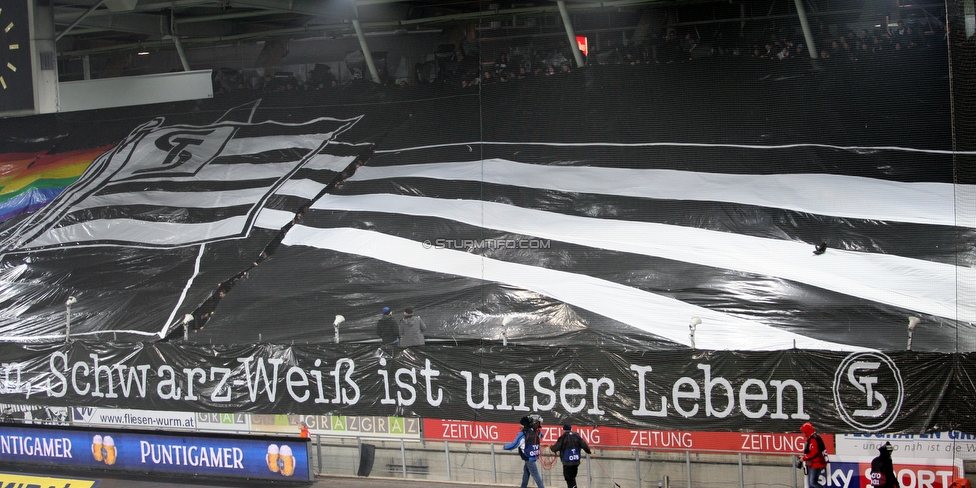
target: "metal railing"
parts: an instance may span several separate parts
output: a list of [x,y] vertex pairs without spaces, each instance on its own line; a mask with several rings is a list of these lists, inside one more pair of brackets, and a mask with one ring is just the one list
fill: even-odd
[[[651,488],[736,488],[773,486],[799,488],[803,486],[802,472],[795,468],[796,456],[781,454],[746,454],[734,452],[694,451],[664,451],[630,447],[612,448],[592,448],[592,455],[586,456],[581,464],[577,478],[580,488],[593,488],[615,484],[622,487]],[[500,443],[386,440],[370,438],[349,438],[313,435],[311,450],[313,470],[317,475],[356,475],[360,468],[360,452],[363,444],[372,444],[375,449],[370,477],[412,479],[511,485],[521,482],[523,462],[515,452],[503,451]],[[558,460],[545,456],[541,459],[543,480],[547,485],[558,486],[562,484],[562,469]]]

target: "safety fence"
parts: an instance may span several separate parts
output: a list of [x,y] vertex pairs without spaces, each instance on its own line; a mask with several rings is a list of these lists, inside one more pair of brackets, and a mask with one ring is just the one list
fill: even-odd
[[[312,467],[317,475],[367,475],[371,477],[433,480],[489,484],[517,485],[522,479],[523,462],[515,451],[504,451],[499,443],[388,440],[315,436],[311,447]],[[760,455],[725,452],[663,451],[628,448],[594,448],[591,455],[585,457],[580,465],[577,481],[580,488],[615,486],[622,488],[660,487],[688,488],[697,487],[722,488],[773,486],[800,488],[804,485],[802,472],[795,467],[796,455]],[[547,486],[563,485],[562,466],[554,455],[546,454],[540,461],[543,479]]]
[[[66,412],[42,410],[11,412],[6,407],[0,419],[1,439],[60,439],[75,435],[78,446],[109,433],[119,446],[119,462],[108,467],[117,470],[139,470],[170,469],[164,459],[159,467],[144,458],[138,463],[125,457],[133,447],[117,443],[135,435],[143,441],[146,435],[191,436],[193,444],[224,448],[240,442],[259,441],[254,454],[262,460],[255,465],[264,466],[264,456],[272,446],[289,445],[305,475],[337,475],[507,485],[520,483],[524,465],[516,452],[503,450],[503,440],[513,438],[518,426],[503,424],[480,425],[422,419],[391,417],[334,417],[327,426],[324,419],[313,416],[233,414],[197,414],[183,420],[179,413],[136,411],[74,411],[70,421]],[[592,455],[584,457],[577,478],[579,487],[772,487],[804,487],[803,472],[795,468],[798,450],[803,446],[789,434],[686,432],[672,437],[665,431],[632,431],[633,436],[613,436],[615,429],[578,426],[579,432],[591,445]],[[831,462],[824,481],[832,488],[863,488],[872,456],[866,455],[886,440],[895,445],[895,470],[902,488],[946,488],[954,478],[976,469],[976,459],[967,453],[976,448],[972,435],[956,432],[917,435],[828,435],[831,440]],[[555,427],[544,429],[541,472],[546,483],[555,487],[563,484],[562,467],[555,455],[545,451],[563,429]],[[299,438],[297,428],[304,424],[312,430],[309,442]],[[182,420],[182,427],[146,428],[171,423],[172,419]],[[739,439],[733,448],[728,439],[730,435]],[[642,445],[619,445],[619,439]],[[172,440],[160,439],[158,444],[169,446]],[[16,429],[38,427],[37,432]]]

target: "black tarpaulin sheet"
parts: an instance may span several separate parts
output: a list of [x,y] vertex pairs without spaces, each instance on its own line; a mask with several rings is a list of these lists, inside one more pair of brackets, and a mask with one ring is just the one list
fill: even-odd
[[804,421],[813,421],[823,432],[914,432],[976,429],[972,410],[958,407],[972,402],[973,355],[901,352],[888,355],[874,352],[846,353],[795,350],[756,352],[709,351],[630,351],[591,347],[435,345],[395,350],[368,344],[332,345],[269,345],[225,346],[161,343],[122,347],[117,343],[76,343],[70,345],[37,347],[3,344],[0,350],[11,362],[4,364],[5,389],[0,392],[0,402],[42,402],[49,405],[102,406],[156,410],[399,416],[510,422],[522,412],[539,412],[546,418],[583,425],[676,430],[794,432]]

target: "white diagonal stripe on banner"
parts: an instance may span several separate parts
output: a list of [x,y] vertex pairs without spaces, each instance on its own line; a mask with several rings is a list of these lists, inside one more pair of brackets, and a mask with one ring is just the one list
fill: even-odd
[[482,182],[560,191],[643,198],[698,201],[710,201],[762,206],[815,214],[852,218],[967,227],[976,225],[970,220],[955,220],[953,211],[956,186],[966,186],[938,183],[902,183],[869,178],[822,174],[739,175],[669,170],[537,165],[498,159],[489,159],[482,161],[433,163],[359,168],[349,181],[365,181],[378,179],[411,177]]
[[117,193],[93,196],[72,207],[72,211],[111,206],[134,205],[144,205],[167,206],[186,208],[219,208],[240,205],[252,205],[262,197],[267,192],[267,188],[260,187],[251,189],[203,192],[177,192],[149,191],[134,193]]
[[820,256],[813,255],[811,245],[791,241],[771,239],[664,224],[581,217],[474,200],[453,200],[386,194],[350,196],[325,195],[310,207],[315,210],[366,211],[444,218],[472,225],[597,248],[645,255],[791,280],[856,297],[942,317],[970,321],[976,316],[976,304],[957,302],[956,278],[963,274],[976,281],[975,269],[892,255],[835,250]]
[[35,247],[55,246],[67,242],[79,244],[104,242],[109,241],[115,243],[140,243],[160,247],[180,246],[199,243],[237,235],[245,225],[248,216],[236,216],[213,222],[197,223],[148,222],[139,220],[123,219],[98,220],[56,228],[45,233],[30,244]]
[[778,350],[792,348],[850,351],[866,350],[859,347],[822,341],[735,317],[597,278],[555,270],[495,260],[466,252],[423,247],[421,243],[380,233],[348,228],[320,229],[297,225],[286,236],[282,244],[293,246],[306,246],[373,258],[403,266],[430,271],[507,284],[542,294],[585,309],[681,344],[688,344],[688,322],[692,316],[699,316],[703,322],[696,337],[696,346],[705,349],[724,350],[734,346],[736,350]]

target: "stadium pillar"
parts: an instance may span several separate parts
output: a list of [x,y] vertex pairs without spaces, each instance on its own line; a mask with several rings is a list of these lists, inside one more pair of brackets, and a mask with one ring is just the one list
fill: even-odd
[[187,57],[177,31],[177,24],[171,8],[170,12],[169,27],[169,31],[183,68],[187,72],[191,70]]
[[557,3],[569,41],[575,59],[578,67],[583,67],[585,64],[583,57],[576,40],[576,37],[564,0],[558,0]]
[[806,15],[802,0],[794,0],[798,16],[804,36],[806,42],[808,47],[809,56],[815,60],[819,58],[812,34]]
[[355,30],[362,50],[365,58],[366,63],[373,81],[377,83],[381,82],[373,59],[365,38],[362,28],[358,19],[352,19],[353,26]]
[[184,71],[190,71],[190,66],[186,55],[181,42],[177,34],[174,32],[172,36],[179,58],[183,67]]
[[[32,10],[32,25],[30,30],[31,34],[29,41],[31,56],[31,66],[24,66],[23,69],[28,70],[32,73],[35,109],[36,113],[53,113],[57,111],[59,102],[58,85],[56,35],[52,2],[28,1],[28,9]],[[4,23],[2,28],[9,29],[9,24]],[[2,2],[8,5],[15,2]]]

